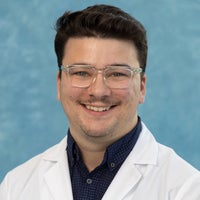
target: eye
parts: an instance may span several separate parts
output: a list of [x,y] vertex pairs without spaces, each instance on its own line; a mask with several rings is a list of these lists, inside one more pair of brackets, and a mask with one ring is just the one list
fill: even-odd
[[116,69],[118,70],[108,70],[106,73],[106,77],[109,78],[123,79],[131,77],[130,76],[130,72],[127,70],[121,69],[123,70]]
[[120,77],[127,76],[127,74],[126,73],[118,72],[113,72],[109,75],[115,77]]
[[89,76],[89,73],[86,71],[77,71],[79,72],[75,72],[71,75],[81,76],[85,77],[83,76]]
[[92,71],[88,69],[78,68],[71,68],[70,70],[70,74],[71,76],[84,77],[88,77],[92,76]]

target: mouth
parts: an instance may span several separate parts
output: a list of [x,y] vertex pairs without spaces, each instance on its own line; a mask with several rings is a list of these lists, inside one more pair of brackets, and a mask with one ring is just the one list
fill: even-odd
[[85,107],[89,110],[97,112],[104,112],[109,110],[114,106],[108,106],[104,107],[106,106],[102,107],[104,106],[99,106],[85,105]]
[[111,104],[112,103],[107,104],[109,103],[106,104],[100,103],[95,102],[97,103],[92,103],[86,102],[88,103],[84,102],[79,102],[79,104],[89,111],[97,112],[98,114],[98,112],[101,113],[109,111],[114,108],[118,105],[119,105],[119,103]]

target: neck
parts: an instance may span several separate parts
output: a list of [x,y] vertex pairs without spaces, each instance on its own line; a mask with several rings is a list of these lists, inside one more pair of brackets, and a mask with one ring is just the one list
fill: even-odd
[[[71,134],[73,138],[78,146],[80,150],[83,161],[87,168],[90,173],[92,171],[102,163],[104,156],[105,153],[108,146],[113,143],[119,139],[131,130],[132,127],[129,127],[129,129],[125,130],[123,134],[114,134],[116,135],[107,134],[106,136],[102,137],[89,136],[89,135],[82,132],[78,129],[73,129],[71,125],[70,130]],[[138,123],[137,122],[137,119],[136,121],[134,124]]]
[[98,138],[91,138],[80,137],[80,135],[72,134],[75,133],[71,130],[70,130],[73,137],[80,150],[83,161],[87,168],[89,172],[93,171],[94,169],[102,163],[106,150],[109,145],[115,141],[109,141],[103,140],[97,137]]
[[79,146],[81,153],[83,161],[87,168],[89,172],[93,171],[94,169],[100,165],[103,160],[105,152],[105,150],[96,150],[96,151],[88,149],[89,148],[82,148]]

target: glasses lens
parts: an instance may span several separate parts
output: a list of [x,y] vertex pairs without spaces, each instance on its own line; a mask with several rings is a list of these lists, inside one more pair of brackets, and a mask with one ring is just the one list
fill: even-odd
[[79,87],[88,87],[91,83],[93,79],[93,77],[95,72],[93,68],[85,66],[79,67],[81,66],[73,66],[75,67],[70,67],[69,70],[69,75],[71,80],[71,84],[74,86]]
[[106,85],[111,88],[118,89],[128,88],[132,79],[133,72],[134,73],[141,73],[143,69],[139,68],[132,68],[117,66],[110,66],[104,69],[100,69],[98,70],[91,66],[74,65],[66,68],[70,79],[71,81],[72,86],[77,87],[84,88],[89,87],[92,82],[96,80],[95,79],[97,75],[97,73],[102,73],[103,76],[105,81]]
[[105,77],[106,83],[109,87],[114,88],[127,88],[129,86],[131,79],[132,75],[132,71],[128,69],[117,67],[115,68],[107,69],[105,72]]

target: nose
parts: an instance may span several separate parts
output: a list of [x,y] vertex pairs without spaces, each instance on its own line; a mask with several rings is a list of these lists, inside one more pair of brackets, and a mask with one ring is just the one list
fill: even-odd
[[105,96],[109,96],[111,93],[111,89],[106,85],[103,74],[101,73],[97,73],[96,76],[91,84],[88,89],[88,92],[90,96],[94,96],[98,98],[98,97],[100,98]]

